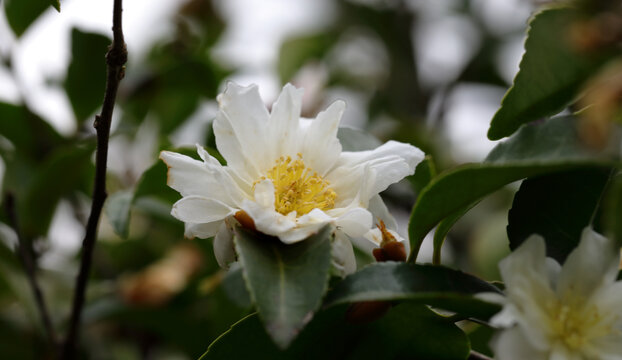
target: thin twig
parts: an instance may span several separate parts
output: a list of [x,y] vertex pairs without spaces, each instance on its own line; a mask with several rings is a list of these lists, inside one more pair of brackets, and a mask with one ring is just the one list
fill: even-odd
[[101,114],[96,117],[94,124],[97,134],[97,146],[93,195],[93,200],[82,246],[82,254],[79,272],[77,277],[68,332],[64,343],[62,359],[74,359],[82,309],[84,305],[86,288],[90,271],[97,232],[97,228],[102,209],[107,196],[106,189],[106,172],[110,126],[118,87],[125,74],[125,64],[127,60],[127,51],[122,29],[122,0],[114,0],[113,19],[113,40],[106,55],[107,71],[107,82]]
[[475,351],[471,350],[468,358],[466,359],[469,360],[493,360],[493,359],[485,355]]
[[43,294],[36,277],[36,266],[31,249],[23,238],[20,231],[19,224],[15,207],[15,200],[13,194],[9,193],[5,197],[4,202],[9,223],[15,232],[18,240],[17,249],[17,253],[24,268],[27,278],[35,299],[36,303],[44,328],[47,337],[53,351],[56,352],[57,341],[57,337],[53,327],[47,306]]

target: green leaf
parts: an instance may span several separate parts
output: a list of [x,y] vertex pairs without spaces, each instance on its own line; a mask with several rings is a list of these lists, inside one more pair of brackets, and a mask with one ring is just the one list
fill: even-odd
[[71,46],[72,58],[67,71],[67,76],[64,85],[76,117],[79,124],[83,123],[90,116],[101,106],[105,89],[106,77],[106,65],[105,56],[111,41],[108,37],[95,33],[87,33],[74,28],[71,34]]
[[415,261],[422,242],[427,233],[443,219],[460,211],[505,185],[527,177],[584,167],[609,167],[619,163],[615,155],[609,149],[598,152],[585,146],[578,137],[576,119],[572,117],[558,117],[539,124],[524,127],[505,142],[498,144],[482,164],[467,164],[445,172],[435,177],[421,193],[410,217],[409,232],[411,247],[410,261]]
[[607,57],[602,54],[580,53],[572,48],[571,27],[580,19],[578,10],[567,8],[551,8],[540,12],[532,18],[525,45],[525,53],[520,64],[520,69],[514,80],[514,84],[508,91],[502,101],[501,107],[493,117],[488,134],[488,139],[495,140],[510,135],[522,125],[537,119],[556,114],[575,99],[586,80],[597,71]]
[[369,133],[361,130],[348,127],[340,127],[338,130],[337,136],[342,146],[342,151],[360,151],[371,150],[381,145],[381,142],[375,137]]
[[316,234],[298,243],[287,245],[282,243],[276,238],[261,237],[256,233],[240,228],[235,229],[234,241],[248,289],[269,334],[280,348],[286,348],[308,321],[320,304],[327,287],[331,262],[331,249],[330,242],[334,229],[330,226],[325,226]]
[[111,224],[113,229],[117,235],[124,239],[128,238],[131,205],[133,200],[133,191],[118,191],[110,196],[106,201],[105,212]]
[[223,280],[222,285],[224,291],[231,300],[238,306],[242,308],[251,308],[252,302],[243,277],[243,271],[238,262],[235,262],[227,272]]
[[17,37],[20,37],[27,29],[50,5],[50,0],[5,0],[5,11],[9,25]]
[[200,360],[225,359],[246,359],[257,358],[277,360],[296,359],[356,360],[376,359],[465,359],[469,351],[468,341],[464,333],[452,323],[419,304],[405,303],[394,307],[382,318],[374,322],[362,325],[351,324],[345,321],[346,306],[337,306],[318,313],[287,350],[281,351],[272,343],[264,331],[257,314],[250,315],[233,325],[231,329],[211,344]]
[[432,158],[430,155],[427,155],[422,162],[418,164],[413,175],[408,178],[412,185],[413,189],[417,195],[421,192],[421,190],[427,186],[432,179],[436,176],[436,168]]
[[438,225],[435,231],[433,241],[433,262],[436,266],[441,264],[441,257],[442,247],[444,243],[446,237],[448,233],[456,222],[478,203],[477,201],[466,207],[458,211],[442,220]]
[[527,179],[523,181],[519,190],[515,195],[512,207],[509,213],[507,230],[511,250],[515,249],[532,234],[539,234],[545,239],[547,250],[547,256],[555,258],[558,262],[563,263],[568,254],[578,245],[583,229],[591,224],[593,216],[599,204],[602,194],[611,174],[611,169],[581,169],[558,173]]
[[466,359],[470,351],[470,347],[467,337],[457,326],[435,313],[425,306],[420,304],[404,303],[393,307],[385,317],[371,325],[359,340],[358,344],[349,355],[349,359],[402,359],[406,358],[423,359]]
[[93,144],[87,144],[83,146],[78,146],[58,149],[37,171],[34,178],[26,190],[25,200],[18,199],[18,210],[22,224],[22,232],[26,238],[32,238],[36,236],[41,236],[46,234],[58,202],[62,197],[78,190],[86,191],[90,183],[94,169],[91,158],[94,148]]
[[474,294],[484,292],[500,292],[497,288],[478,278],[459,271],[440,266],[409,264],[411,263],[384,262],[370,265],[344,279],[327,295],[325,302],[326,306],[352,302],[387,300],[407,300],[420,302],[486,320],[501,309],[498,305],[492,304],[473,298]]
[[[50,154],[54,149],[63,143],[62,137],[46,122],[38,116],[23,106],[16,105],[0,102],[0,135],[10,141],[18,154],[28,158],[33,161],[40,161]],[[5,155],[11,153],[10,149],[4,148],[0,144],[0,154]]]

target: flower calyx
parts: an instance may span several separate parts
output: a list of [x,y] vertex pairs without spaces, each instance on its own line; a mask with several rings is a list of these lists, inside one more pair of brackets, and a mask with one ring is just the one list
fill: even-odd
[[402,262],[406,261],[406,250],[404,244],[396,239],[394,235],[390,233],[386,226],[381,219],[377,225],[382,235],[382,239],[380,243],[380,247],[373,249],[373,255],[377,262],[391,261],[397,261]]

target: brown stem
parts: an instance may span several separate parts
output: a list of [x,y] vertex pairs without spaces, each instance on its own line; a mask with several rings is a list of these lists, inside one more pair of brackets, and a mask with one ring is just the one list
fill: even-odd
[[94,124],[97,134],[97,144],[93,198],[91,209],[82,246],[82,254],[79,272],[77,277],[69,326],[62,353],[62,359],[74,359],[82,309],[84,305],[86,288],[92,261],[92,257],[97,235],[97,228],[102,209],[107,196],[106,189],[106,171],[110,126],[118,87],[125,74],[125,64],[127,60],[127,51],[122,29],[122,0],[114,0],[113,19],[113,40],[106,55],[107,71],[107,82],[101,114],[96,116]]
[[15,200],[13,195],[9,193],[5,196],[4,202],[9,223],[15,232],[17,237],[18,242],[16,251],[24,268],[27,278],[35,299],[36,303],[44,328],[47,337],[52,349],[56,352],[57,337],[53,327],[47,306],[43,294],[36,277],[36,267],[31,248],[22,236],[20,231],[19,224],[15,207]]

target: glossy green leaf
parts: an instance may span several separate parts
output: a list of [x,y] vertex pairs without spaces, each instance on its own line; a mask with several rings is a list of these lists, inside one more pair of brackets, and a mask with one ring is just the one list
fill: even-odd
[[581,87],[590,76],[597,71],[606,58],[604,55],[584,52],[580,53],[572,47],[571,28],[579,18],[579,13],[576,9],[559,7],[544,10],[538,13],[532,18],[525,45],[525,53],[520,64],[520,69],[514,80],[514,84],[506,94],[499,109],[492,119],[488,135],[491,140],[496,140],[512,134],[523,124],[548,116],[555,115],[577,97]]
[[250,315],[233,325],[231,329],[211,344],[201,360],[224,359],[248,359],[257,357],[274,360],[299,359],[353,360],[378,359],[402,359],[406,358],[427,359],[465,359],[470,349],[465,335],[454,324],[439,316],[420,304],[405,303],[392,308],[383,318],[369,324],[353,324],[345,321],[346,306],[338,306],[319,312],[287,350],[281,351],[271,341],[263,329],[257,314]]
[[354,347],[348,357],[350,359],[403,359],[407,358],[416,359],[466,359],[470,351],[470,346],[466,335],[455,325],[432,311],[423,304],[403,303],[394,307],[381,319],[370,326],[359,339],[358,346]]
[[110,196],[106,201],[105,206],[105,213],[111,224],[113,229],[117,235],[124,239],[127,238],[129,230],[130,211],[133,198],[133,192],[129,191],[118,191]]
[[410,217],[409,234],[411,245],[411,253],[409,261],[415,261],[422,242],[427,233],[445,218],[460,211],[489,194],[509,183],[528,177],[588,166],[610,166],[618,164],[616,150],[611,149],[596,151],[585,146],[578,137],[576,119],[572,117],[558,117],[545,122],[524,127],[509,139],[497,145],[482,164],[467,164],[445,172],[435,177],[421,193]]
[[523,181],[519,190],[515,195],[512,207],[508,215],[508,224],[507,231],[511,249],[515,249],[532,234],[539,234],[545,239],[547,250],[547,256],[555,258],[558,262],[563,263],[568,254],[578,245],[583,229],[592,223],[592,219],[610,177],[611,169],[603,168],[595,169],[581,169],[558,173],[527,179]]
[[418,196],[422,189],[426,187],[429,183],[436,175],[436,168],[433,160],[431,156],[427,155],[422,162],[417,165],[415,172],[412,176],[408,177],[412,185],[413,189]]
[[247,286],[258,312],[262,319],[269,334],[280,348],[286,348],[305,325],[321,303],[322,298],[327,289],[331,259],[331,247],[330,242],[334,229],[330,226],[326,226],[314,235],[298,243],[287,245],[282,243],[276,238],[268,237],[240,228],[235,229],[234,242]]
[[[46,122],[38,116],[30,111],[24,106],[10,104],[0,102],[0,135],[10,141],[16,153],[36,162],[40,161],[49,155],[53,150],[64,142],[61,136]],[[3,147],[0,142],[0,154],[5,155],[12,152],[11,149]]]
[[459,271],[440,266],[409,264],[411,263],[384,262],[370,265],[347,277],[339,283],[335,287],[327,296],[325,302],[326,306],[345,303],[365,301],[388,300],[411,300],[440,307],[452,311],[486,320],[500,310],[498,305],[492,304],[473,298],[474,294],[484,292],[500,292],[497,288],[478,278]]
[[25,198],[18,200],[17,204],[22,226],[23,235],[28,239],[46,234],[58,202],[62,197],[78,190],[87,191],[94,172],[94,168],[91,157],[95,147],[91,144],[71,148],[63,148],[56,151],[37,171],[34,178],[26,190]]
[[443,245],[447,235],[455,223],[479,202],[475,202],[468,206],[467,206],[442,220],[438,225],[434,233],[433,244],[433,262],[436,266],[441,264],[441,254]]
[[243,271],[238,262],[235,262],[227,272],[223,280],[222,285],[224,291],[231,300],[237,305],[242,308],[251,308],[252,302],[243,277]]
[[374,149],[382,144],[376,137],[375,137],[369,133],[361,130],[348,127],[340,127],[338,130],[337,136],[342,146],[342,151],[362,151]]
[[72,58],[67,71],[67,76],[65,82],[65,88],[76,117],[79,123],[83,123],[101,106],[105,89],[106,75],[106,65],[105,56],[111,41],[108,37],[95,33],[87,33],[74,28],[71,34],[71,48]]
[[17,37],[20,37],[28,28],[51,4],[50,0],[5,0],[4,3],[5,11],[9,25]]

